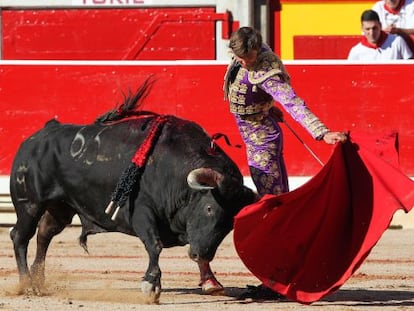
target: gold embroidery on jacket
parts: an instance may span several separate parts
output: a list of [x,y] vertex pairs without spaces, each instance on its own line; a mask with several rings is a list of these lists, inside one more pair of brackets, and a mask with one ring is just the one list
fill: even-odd
[[246,75],[248,80],[251,85],[251,91],[253,94],[259,92],[259,84],[263,82],[270,77],[274,76],[278,76],[278,79],[288,80],[290,79],[288,74],[285,70],[281,60],[276,55],[271,52],[266,52],[266,51],[259,54],[256,67],[258,69],[250,72],[244,68],[240,68],[233,83],[229,87],[228,95],[230,104],[230,112],[241,115],[250,115],[268,111],[273,105],[273,101],[270,95],[266,101],[260,102],[246,103],[246,95],[249,91],[247,84],[242,82]]
[[283,64],[280,58],[275,54],[271,51],[266,51],[259,54],[257,60],[254,70],[250,71],[248,75],[249,82],[253,84],[258,84],[263,82],[270,77],[277,75],[279,75],[282,77],[283,81],[289,83],[290,81],[290,77]]

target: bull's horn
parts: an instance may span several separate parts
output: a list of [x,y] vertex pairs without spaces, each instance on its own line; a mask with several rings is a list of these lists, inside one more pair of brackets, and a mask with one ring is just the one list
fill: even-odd
[[200,168],[192,170],[187,177],[187,182],[190,188],[197,190],[207,190],[216,188],[220,184],[224,178],[222,174],[210,168]]

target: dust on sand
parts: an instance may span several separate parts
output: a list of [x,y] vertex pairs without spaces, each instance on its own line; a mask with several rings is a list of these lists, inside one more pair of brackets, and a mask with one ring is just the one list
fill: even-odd
[[[98,234],[89,238],[89,255],[78,244],[79,227],[73,226],[66,229],[51,242],[46,262],[46,281],[44,289],[39,293],[21,293],[18,286],[18,275],[12,247],[7,228],[0,228],[0,310],[71,310],[81,308],[85,310],[197,310],[204,311],[219,310],[242,311],[257,308],[261,310],[321,310],[369,310],[414,310],[414,229],[388,230],[359,270],[340,290],[309,306],[305,306],[291,301],[257,301],[236,299],[245,291],[247,284],[259,285],[258,280],[246,269],[234,250],[231,233],[218,249],[215,260],[210,264],[218,279],[225,287],[224,295],[220,296],[203,295],[198,285],[199,275],[197,265],[188,258],[185,246],[166,249],[161,253],[160,264],[162,271],[162,292],[159,305],[148,305],[148,299],[140,292],[140,280],[147,267],[147,255],[141,242],[136,238],[117,233]],[[33,261],[35,249],[35,239],[32,239],[29,249],[29,262]]]

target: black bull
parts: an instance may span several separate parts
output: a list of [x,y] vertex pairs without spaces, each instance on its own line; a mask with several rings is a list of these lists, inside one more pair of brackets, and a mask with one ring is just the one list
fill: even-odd
[[[199,264],[202,291],[210,293],[223,289],[211,270],[209,263],[213,258],[219,245],[232,228],[234,215],[243,207],[256,199],[255,193],[243,185],[242,175],[236,165],[218,146],[214,145],[210,136],[196,123],[171,116],[167,116],[141,171],[125,202],[114,219],[104,211],[107,206],[123,172],[129,166],[134,155],[147,136],[157,115],[150,112],[138,111],[139,101],[148,86],[144,84],[136,94],[128,97],[122,105],[97,119],[94,124],[84,125],[61,124],[54,120],[50,121],[40,130],[22,143],[14,160],[10,178],[10,190],[18,221],[9,234],[13,242],[22,291],[41,290],[44,283],[45,261],[47,250],[52,238],[70,224],[74,215],[78,214],[82,225],[80,244],[86,249],[87,235],[103,232],[119,232],[139,237],[144,244],[149,256],[148,268],[142,280],[142,290],[154,302],[158,301],[161,290],[161,273],[158,260],[163,248],[189,244],[189,256]],[[27,261],[27,250],[29,242],[37,231],[37,249],[34,261],[29,272]]]

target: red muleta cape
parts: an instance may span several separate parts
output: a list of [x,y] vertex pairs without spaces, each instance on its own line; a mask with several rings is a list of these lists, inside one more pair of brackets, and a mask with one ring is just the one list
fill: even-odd
[[397,153],[395,149],[396,133],[379,138],[353,132],[348,141],[336,146],[330,159],[317,175],[296,190],[280,195],[266,195],[258,202],[243,208],[235,218],[234,241],[236,249],[241,259],[248,269],[264,284],[290,299],[305,304],[310,304],[339,289],[360,266],[388,227],[396,210],[401,208],[408,213],[414,205],[414,182],[398,169]]

